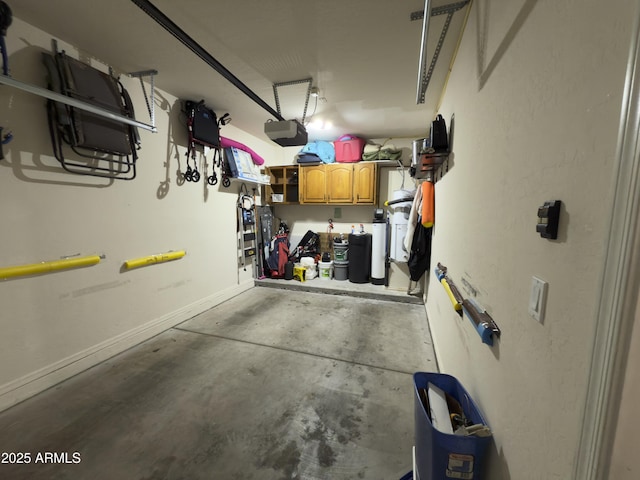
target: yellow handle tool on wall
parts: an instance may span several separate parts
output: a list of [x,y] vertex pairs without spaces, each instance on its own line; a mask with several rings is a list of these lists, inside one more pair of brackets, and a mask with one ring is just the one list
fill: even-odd
[[30,264],[0,268],[0,278],[13,278],[23,276],[35,275],[57,271],[94,265],[100,262],[101,257],[96,255],[81,257],[42,262],[34,264]]
[[182,250],[180,251],[174,251],[142,257],[125,261],[124,266],[127,269],[137,268],[158,263],[160,263],[178,259],[183,257],[186,255],[186,251]]
[[449,284],[445,278],[441,279],[441,283],[443,286],[453,305],[454,309],[454,310],[458,311],[462,310],[462,305],[456,298]]

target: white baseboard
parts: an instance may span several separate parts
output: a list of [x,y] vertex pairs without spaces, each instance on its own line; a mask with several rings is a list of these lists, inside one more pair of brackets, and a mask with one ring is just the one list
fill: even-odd
[[438,372],[443,372],[443,367],[441,362],[443,357],[441,354],[440,344],[437,338],[435,338],[433,334],[433,330],[431,326],[431,319],[436,317],[430,315],[429,306],[425,297],[425,310],[427,318],[427,322],[429,323],[429,330],[436,360],[436,364],[438,368]]
[[144,341],[149,339],[170,328],[229,299],[234,297],[254,286],[254,279],[239,284],[202,299],[126,332],[109,339],[82,351],[0,386],[0,412],[37,394]]

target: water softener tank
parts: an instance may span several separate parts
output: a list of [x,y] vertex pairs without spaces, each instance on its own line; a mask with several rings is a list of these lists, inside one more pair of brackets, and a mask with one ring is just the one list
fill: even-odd
[[386,219],[384,217],[384,209],[376,209],[374,212],[372,240],[371,269],[371,283],[378,285],[383,285],[385,282],[385,266],[387,227]]
[[350,283],[369,283],[371,260],[371,234],[349,234],[349,252],[348,275]]
[[389,207],[392,213],[391,222],[390,258],[397,262],[408,262],[409,254],[404,248],[404,239],[407,233],[409,217],[415,191],[401,190],[397,190],[393,192],[393,200],[409,199],[407,201],[395,203]]

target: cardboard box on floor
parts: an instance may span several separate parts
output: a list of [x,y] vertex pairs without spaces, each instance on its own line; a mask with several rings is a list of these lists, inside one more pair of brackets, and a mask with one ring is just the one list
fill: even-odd
[[329,252],[331,256],[331,260],[335,259],[334,255],[333,244],[333,238],[338,237],[341,235],[348,241],[348,233],[341,234],[341,233],[337,232],[333,232],[330,234],[327,232],[317,232],[320,238],[320,250],[321,254],[325,252]]

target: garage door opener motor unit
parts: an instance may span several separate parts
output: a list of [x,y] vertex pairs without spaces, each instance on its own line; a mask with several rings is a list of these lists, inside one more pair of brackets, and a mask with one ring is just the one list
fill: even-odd
[[296,120],[272,121],[270,120],[265,123],[264,128],[265,134],[276,143],[282,146],[294,146],[305,145],[308,139],[308,135],[304,126]]
[[[273,84],[273,89],[277,112],[277,121],[270,120],[265,123],[264,128],[265,134],[276,143],[282,146],[305,146],[308,142],[308,135],[305,127],[304,127],[307,109],[312,88],[313,78],[307,78],[303,79],[276,83]],[[284,120],[281,112],[279,88],[288,87],[289,91],[289,97],[302,93],[300,86],[306,84],[304,91],[305,101],[301,121],[295,119],[289,120]]]

